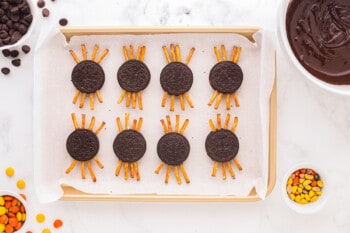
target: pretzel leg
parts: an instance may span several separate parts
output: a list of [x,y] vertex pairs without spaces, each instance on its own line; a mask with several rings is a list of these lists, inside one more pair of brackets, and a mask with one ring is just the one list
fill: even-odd
[[162,99],[161,106],[164,107],[165,106],[168,95],[167,91],[166,93],[165,91]]
[[80,105],[79,103],[79,108],[83,108],[84,106],[85,101],[86,93],[82,93],[81,98]]
[[89,161],[87,161],[87,164],[90,175],[94,183],[95,181],[96,183],[96,178],[92,168],[91,166],[91,162]]
[[142,126],[143,120],[142,116],[141,118],[140,116],[136,129],[137,132],[140,132]]
[[181,184],[181,180],[178,169],[178,166],[174,166],[174,171],[176,179],[178,184]]
[[233,127],[232,125],[231,132],[233,132],[234,133],[236,129],[238,122],[238,117],[235,117],[234,120]]
[[240,105],[238,98],[236,93],[231,94],[233,95],[233,97],[235,104],[236,107],[239,107]]
[[222,165],[222,176],[223,180],[226,180],[226,170],[223,162]]
[[76,90],[75,94],[72,101],[73,104],[76,104],[77,101],[79,96],[80,92],[79,90]]
[[212,131],[215,132],[216,130],[216,129],[212,120],[210,118],[209,120],[209,125]]
[[139,181],[140,180],[140,176],[138,167],[138,163],[136,161],[134,164],[134,167],[136,175],[136,180]]
[[91,58],[90,58],[93,62],[95,60],[97,52],[99,48],[100,47],[96,44],[94,47]]
[[65,172],[67,173],[65,174],[69,174],[74,168],[77,163],[77,160],[73,160],[71,164],[66,170]]
[[102,97],[99,90],[97,90],[96,93],[97,98],[100,103],[104,102],[103,101]]
[[233,62],[236,63],[238,62],[241,51],[241,47],[239,47],[238,46],[237,51],[235,55],[234,60]]
[[127,180],[128,180],[128,169],[129,163],[125,162],[124,165],[124,179]]
[[127,91],[123,90],[117,102],[119,105],[121,103],[125,96],[126,92]]
[[179,124],[180,116],[178,115],[176,115],[176,120],[174,133],[175,131],[177,133],[179,130]]
[[134,178],[135,173],[134,172],[134,164],[132,163],[130,163],[130,177],[133,178]]
[[231,177],[234,179],[235,178],[235,174],[232,167],[230,162],[226,162],[226,164],[230,173]]
[[135,119],[133,120],[132,129],[135,130],[136,130],[137,120]]
[[89,94],[90,98],[90,110],[94,110],[94,94],[92,93]]
[[136,107],[136,94],[134,91],[132,94],[132,108],[135,109]]
[[187,92],[183,94],[188,103],[191,108],[195,107],[194,106],[191,99],[190,98]]
[[175,99],[175,95],[171,95],[170,104],[170,111],[174,111]]
[[226,110],[230,110],[230,94],[226,94]]
[[165,57],[168,63],[170,63],[171,62],[169,54],[167,49],[166,46],[163,46],[162,48],[165,55]]
[[175,49],[175,46],[172,44],[171,43],[170,48],[172,59],[175,63],[176,60]]
[[102,53],[100,57],[97,59],[96,63],[98,63],[102,62],[102,61],[107,54],[108,54],[109,50],[107,49],[105,49]]
[[211,106],[218,94],[218,92],[216,89],[213,94],[208,103],[208,106]]
[[125,113],[125,129],[128,130],[129,128],[128,122],[129,120],[130,114],[129,113]]
[[221,114],[217,114],[217,129],[220,130],[221,128]]
[[92,116],[89,126],[89,128],[87,129],[92,130],[93,129],[95,122],[95,118],[96,117]]
[[218,97],[217,98],[216,103],[214,107],[214,109],[218,109],[219,106],[223,95],[223,93],[219,93]]
[[229,112],[226,116],[224,125],[224,129],[228,129],[228,126],[231,114],[230,116]]
[[116,168],[115,175],[118,176],[120,172],[122,165],[122,160],[119,160]]
[[133,44],[132,46],[131,44],[129,48],[130,60],[133,59]]
[[221,45],[221,51],[223,56],[223,60],[226,61],[227,60],[225,46],[223,45]]
[[192,57],[195,50],[195,48],[191,48],[190,52],[189,53],[189,54],[186,59],[185,64],[188,65]]
[[242,168],[240,164],[236,158],[234,159],[233,160],[236,166],[239,170],[242,170]]
[[123,46],[123,52],[125,61],[128,61],[129,60],[127,52],[126,46]]
[[73,50],[69,50],[70,53],[76,63],[79,63],[81,61],[79,59]]
[[176,60],[177,62],[181,62],[181,60],[180,47],[181,46],[177,45],[175,47]]
[[130,92],[127,92],[126,106],[127,107],[129,107],[130,106],[131,94]]
[[190,183],[190,181],[185,169],[182,163],[180,166],[180,169],[183,175],[186,182],[186,183]]
[[182,127],[181,128],[179,133],[182,134],[183,134],[189,122],[188,118],[187,120],[186,118],[185,122],[184,122]]
[[138,106],[141,111],[143,108],[142,99],[142,95],[140,90],[137,94],[138,100]]
[[140,60],[141,54],[141,46],[138,46],[136,57],[136,60]]
[[165,121],[162,119],[160,120],[165,134],[169,132],[168,131]]
[[81,45],[82,51],[83,60],[86,60],[87,58],[86,48],[85,44],[83,44]]
[[171,166],[168,165],[167,167],[165,179],[165,183],[167,184],[169,180]]
[[218,62],[221,62],[221,60],[219,52],[217,47],[215,46],[214,45],[214,49],[215,55],[216,57]]
[[162,163],[157,167],[157,169],[155,171],[156,174],[159,174],[160,171],[164,166],[166,164]]
[[122,132],[123,130],[121,121],[119,117],[117,117],[116,120],[119,132]]
[[102,169],[103,168],[105,167],[103,165],[97,157],[96,155],[94,158],[93,158],[96,163],[98,166],[98,167]]
[[168,126],[168,127],[167,131],[170,132],[172,132],[172,129],[170,117],[171,116],[167,115],[166,118]]
[[86,178],[85,169],[85,164],[83,160],[81,163],[81,173],[82,179],[85,179]]
[[143,63],[144,59],[146,50],[146,46],[142,46],[141,50],[140,61],[142,61]]
[[235,56],[237,52],[237,46],[234,46],[232,50],[231,59],[232,62],[234,62]]
[[184,112],[185,108],[185,107],[183,95],[179,95],[180,101],[180,106],[181,110],[183,110]]
[[96,134],[94,135],[98,135],[98,134],[102,129],[105,125],[105,122],[103,121],[98,128],[94,133]]
[[82,126],[81,126],[84,130],[85,126],[86,118],[86,114],[82,114]]
[[212,175],[214,178],[216,175],[218,165],[218,163],[219,162],[215,161],[213,166]]
[[79,128],[76,117],[75,113],[72,113],[71,116],[73,123],[75,129],[78,129]]

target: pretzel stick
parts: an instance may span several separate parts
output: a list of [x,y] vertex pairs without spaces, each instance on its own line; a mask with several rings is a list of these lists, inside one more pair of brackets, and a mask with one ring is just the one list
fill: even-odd
[[89,128],[87,129],[92,130],[93,129],[95,121],[95,117],[93,116],[92,116],[89,126]]
[[143,118],[141,117],[140,116],[136,129],[137,132],[140,132],[143,121]]
[[237,94],[235,93],[231,94],[233,95],[234,103],[235,101],[235,106],[238,107],[240,106],[240,104],[238,100]]
[[183,175],[186,182],[186,183],[190,183],[190,181],[185,169],[182,163],[180,166],[180,169]]
[[235,178],[235,174],[230,162],[226,162],[226,164],[230,173],[231,177],[234,179]]
[[105,49],[102,53],[100,57],[97,59],[96,63],[98,63],[102,62],[102,61],[107,54],[108,54],[109,50],[107,49]]
[[162,48],[165,55],[165,57],[168,63],[170,63],[171,62],[168,51],[166,47],[167,46],[163,46]]
[[230,94],[226,94],[226,110],[230,110]]
[[82,114],[82,126],[81,126],[84,130],[85,126],[86,118],[86,114]]
[[136,128],[137,120],[135,119],[133,120],[132,129],[135,130],[136,130]]
[[216,103],[214,107],[214,109],[217,109],[219,107],[223,94],[224,93],[219,93],[218,98],[217,97]]
[[136,162],[134,162],[134,166],[136,174],[136,180],[139,181],[140,180],[140,176],[138,167],[138,163]]
[[93,158],[96,163],[98,166],[98,167],[102,169],[103,168],[105,167],[103,165],[97,157],[96,155],[94,158]]
[[221,113],[217,114],[217,129],[220,130],[221,128],[221,114],[219,114]]
[[165,134],[168,133],[168,130],[166,125],[164,119],[162,119],[160,120],[163,127],[164,132]]
[[187,92],[183,94],[188,103],[191,108],[195,107],[194,106]]
[[181,95],[179,96],[180,100],[180,104],[181,110],[183,110],[184,112],[185,108],[185,107],[183,95]]
[[87,93],[82,93],[81,100],[79,106],[79,108],[83,108],[85,100],[86,94]]
[[75,129],[78,129],[79,128],[76,117],[75,113],[72,113],[71,116],[73,123]]
[[229,122],[231,114],[230,116],[229,112],[226,116],[224,125],[224,129],[227,129],[228,127]]
[[174,166],[174,171],[176,179],[178,184],[181,184],[181,179],[179,175],[178,166]]
[[127,180],[128,180],[128,167],[129,163],[125,162],[124,165],[124,179]]
[[235,55],[234,61],[232,62],[237,63],[238,63],[239,58],[241,51],[241,47],[238,47],[237,49],[237,53]]
[[218,92],[216,89],[213,94],[208,103],[208,106],[211,106],[218,94]]
[[223,162],[222,165],[222,174],[223,180],[226,180],[226,170]]
[[223,60],[226,61],[227,60],[225,46],[223,45],[221,45],[221,51],[223,56]]
[[127,91],[123,90],[117,102],[119,105],[121,103],[124,98],[124,97],[126,93],[126,92]]
[[185,64],[188,65],[192,57],[195,50],[195,48],[191,48],[191,49],[186,59]]
[[94,183],[95,181],[96,183],[96,178],[92,168],[91,166],[91,162],[89,161],[87,161],[87,164],[90,175]]
[[130,115],[129,113],[125,113],[125,129],[128,130],[129,128],[128,123]]
[[80,92],[79,90],[76,90],[75,94],[72,101],[73,104],[76,104],[77,100],[79,96]]
[[209,125],[212,131],[215,132],[216,130],[216,129],[212,120],[210,118],[209,120]]
[[131,61],[133,58],[133,45],[131,45],[130,44],[129,51],[130,57],[129,55]]
[[71,55],[75,61],[77,63],[81,62],[80,61],[73,50],[69,50],[69,51]]
[[98,134],[102,129],[105,125],[105,122],[103,121],[95,132],[95,135],[99,135]]
[[171,116],[167,115],[166,118],[168,126],[168,127],[167,131],[170,132],[172,132],[172,129],[170,117]]
[[89,94],[90,98],[90,110],[94,110],[94,94],[92,93]]
[[161,106],[164,107],[165,106],[168,95],[167,91],[166,93],[165,91],[162,99]]
[[233,160],[236,166],[239,170],[242,170],[242,168],[240,164],[236,158],[234,159]]
[[134,91],[132,94],[132,108],[135,109],[136,107],[136,94]]
[[123,46],[123,52],[125,61],[128,61],[129,60],[127,52],[126,46]]
[[81,45],[82,51],[83,60],[86,60],[87,58],[86,48],[85,44],[83,44]]
[[161,163],[157,168],[155,171],[156,174],[159,174],[160,170],[162,169],[165,164],[163,163]]
[[119,159],[118,164],[116,168],[115,175],[118,176],[120,172],[122,164],[122,160],[120,160]]
[[73,161],[69,167],[67,168],[65,172],[67,173],[65,174],[69,174],[74,168],[77,162],[77,160],[73,160]]
[[188,118],[187,120],[186,118],[185,122],[184,122],[182,127],[181,128],[179,133],[182,134],[183,134],[189,122]]
[[141,55],[140,59],[143,63],[144,59],[146,50],[146,46],[142,46],[141,51]]
[[85,169],[85,164],[83,160],[81,163],[81,173],[82,179],[85,179],[86,178]]
[[221,60],[219,52],[217,47],[215,46],[214,45],[214,49],[215,55],[216,57],[218,62],[221,62]]
[[96,95],[99,102],[102,103],[103,101],[102,97],[99,90],[96,90]]
[[176,119],[175,128],[174,132],[178,133],[179,127],[179,122],[180,116],[178,115],[176,115]]
[[174,111],[175,97],[175,95],[171,95],[170,104],[170,111]]
[[96,55],[99,48],[100,47],[96,44],[94,47],[91,58],[90,58],[93,62],[95,59]]
[[175,48],[176,60],[177,62],[181,62],[181,58],[180,49],[179,45],[176,45]]
[[123,130],[121,121],[119,117],[117,117],[116,120],[119,132],[122,132]]
[[238,123],[238,117],[235,117],[234,120],[233,127],[232,125],[231,132],[235,133],[236,128]]
[[169,179],[171,166],[169,164],[167,167],[165,179],[165,183],[167,184]]
[[134,168],[133,163],[130,163],[130,177],[133,178],[134,178]]
[[216,175],[217,169],[218,163],[219,162],[215,161],[213,166],[212,175],[214,178]]
[[232,62],[234,62],[234,60],[237,50],[237,46],[234,46],[232,50],[231,59]]
[[175,63],[176,59],[175,51],[175,47],[172,43],[170,46],[171,55],[172,57],[172,61],[174,61]]
[[127,107],[129,107],[130,106],[131,94],[130,92],[127,92],[126,106]]
[[143,108],[142,99],[142,95],[140,90],[137,94],[138,100],[138,106],[141,111]]
[[136,57],[137,60],[140,60],[141,52],[141,46],[138,46]]

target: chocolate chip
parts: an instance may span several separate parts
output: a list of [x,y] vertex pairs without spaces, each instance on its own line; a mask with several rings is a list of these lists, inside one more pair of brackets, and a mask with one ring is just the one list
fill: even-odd
[[50,15],[50,11],[46,8],[45,7],[42,11],[43,18],[44,17],[48,17]]
[[45,1],[44,0],[40,0],[37,2],[37,6],[40,8],[43,8],[45,5]]
[[4,39],[8,37],[9,36],[8,33],[9,32],[7,32],[3,30],[4,31],[0,31],[0,39]]
[[68,24],[68,20],[66,18],[62,18],[59,20],[59,24],[62,26],[66,26]]
[[1,51],[3,52],[2,53],[4,57],[9,57],[11,53],[9,49],[5,49]]
[[16,22],[19,21],[20,17],[18,14],[11,14],[10,16],[11,20]]
[[7,2],[0,2],[0,8],[4,10],[7,10],[10,6],[11,5]]
[[24,16],[24,20],[28,22],[29,23],[31,23],[33,18],[32,14],[26,14],[28,15]]
[[4,10],[0,8],[0,16],[2,16],[6,13],[5,12]]
[[22,47],[22,51],[26,54],[28,54],[29,53],[31,49],[30,46],[26,45],[23,45]]
[[11,60],[13,61],[11,62],[13,66],[16,66],[17,67],[21,65],[21,60],[19,59],[13,59],[15,60]]
[[24,24],[20,24],[18,28],[18,30],[22,35],[26,33],[28,29]]
[[10,51],[10,53],[11,57],[15,58],[19,55],[19,51],[17,50],[14,50]]
[[17,5],[16,7],[12,7],[10,10],[11,14],[18,14],[19,13],[19,9]]
[[10,69],[6,67],[3,67],[1,70],[1,71],[4,75],[8,75],[10,73]]
[[20,32],[16,31],[15,30],[11,37],[11,43],[13,44],[17,42],[22,36],[22,34]]

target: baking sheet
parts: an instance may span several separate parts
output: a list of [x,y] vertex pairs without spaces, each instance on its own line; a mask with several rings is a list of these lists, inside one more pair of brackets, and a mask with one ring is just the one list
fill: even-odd
[[[35,71],[36,71],[35,91],[35,110],[42,113],[36,115],[35,140],[36,162],[35,179],[39,198],[43,201],[56,200],[62,196],[61,182],[88,193],[123,194],[179,194],[230,195],[247,196],[254,186],[259,196],[263,198],[266,193],[268,174],[268,98],[272,88],[274,61],[271,54],[274,50],[265,32],[261,31],[254,36],[256,43],[252,43],[242,36],[235,34],[210,33],[204,37],[200,34],[132,35],[85,36],[73,37],[69,44],[65,44],[65,38],[58,32],[53,33],[38,47]],[[212,46],[225,44],[228,49],[237,44],[243,47],[239,63],[245,73],[244,81],[238,92],[241,107],[237,109],[233,107],[229,114],[240,117],[237,132],[241,148],[237,157],[244,169],[241,173],[236,170],[236,178],[223,181],[219,170],[216,179],[210,176],[213,163],[205,154],[204,141],[210,130],[207,122],[210,117],[214,119],[219,111],[224,116],[226,112],[224,102],[217,111],[206,105],[213,91],[208,84],[208,73],[216,61]],[[98,180],[95,184],[88,179],[82,181],[80,177],[80,167],[75,168],[68,176],[64,172],[72,161],[65,150],[65,140],[73,128],[70,116],[70,112],[75,112],[79,118],[80,113],[86,113],[88,117],[94,115],[98,124],[103,120],[107,122],[105,129],[99,135],[101,147],[98,157],[106,167],[102,170],[93,166]],[[159,75],[166,62],[160,46],[180,43],[183,58],[187,56],[188,51],[193,45],[197,49],[191,61],[190,66],[194,74],[194,83],[189,93],[195,105],[194,109],[187,108],[185,112],[181,112],[177,103],[175,113],[169,113],[168,106],[164,109],[159,106],[163,93],[159,83]],[[109,47],[110,52],[101,64],[106,74],[106,83],[100,91],[105,103],[95,105],[95,110],[91,111],[85,107],[83,111],[71,103],[75,90],[70,81],[70,73],[75,64],[68,51],[73,48],[80,56],[80,43],[85,43],[90,54],[95,43],[100,44],[100,51]],[[191,144],[191,153],[184,165],[191,180],[189,185],[183,183],[180,187],[172,174],[169,185],[164,184],[165,168],[160,175],[153,174],[160,161],[156,154],[156,143],[163,134],[159,120],[170,114],[174,122],[175,114],[180,114],[182,121],[188,117],[190,123],[185,133]],[[115,120],[117,116],[123,117],[125,112],[131,112],[131,118],[142,116],[144,120],[142,132],[146,138],[148,148],[144,157],[139,163],[141,182],[133,180],[126,181],[121,177],[115,177],[114,172],[117,162],[111,146],[117,131]],[[117,84],[115,75],[119,66],[123,63],[122,45],[147,45],[145,61],[152,73],[151,85],[143,92],[144,111],[126,109],[124,105],[117,105],[116,101],[120,95],[121,89]],[[251,69],[256,66],[260,69]]]

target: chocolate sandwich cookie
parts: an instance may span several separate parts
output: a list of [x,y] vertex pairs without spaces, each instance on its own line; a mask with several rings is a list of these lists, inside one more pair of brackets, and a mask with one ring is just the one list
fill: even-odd
[[127,91],[128,92],[138,92],[144,90],[148,85],[150,81],[151,75],[149,70],[145,63],[142,62],[137,60],[129,60],[122,64],[117,73],[117,76],[118,82],[122,89]]
[[174,95],[178,96],[183,94],[189,91],[192,85],[193,81],[193,74],[191,70],[188,66],[183,63],[179,62],[172,62],[170,63],[164,67],[160,75],[160,82],[163,89],[165,91],[170,95]]
[[145,139],[142,134],[134,130],[128,129],[130,130],[125,130],[118,134],[115,139],[113,143],[113,149],[115,154],[121,161],[129,163],[135,162],[141,159],[145,153],[146,149],[146,143]]
[[190,145],[187,139],[182,135],[178,133],[169,133],[164,135],[159,141],[157,145],[157,152],[160,159],[165,163],[169,165],[176,166],[181,165],[187,158],[189,154],[190,150]]
[[69,136],[66,143],[66,147],[68,152],[73,159],[80,161],[87,161],[93,158],[97,155],[99,148],[99,141],[97,137],[92,131],[85,129],[78,129],[74,131],[69,135]]
[[89,60],[85,60],[78,63],[74,68],[71,75],[71,79],[74,85],[80,92],[89,94],[91,93],[95,93],[96,91],[101,89],[104,83],[105,79],[105,74],[101,66],[97,63],[93,61]]
[[233,93],[241,86],[243,79],[243,73],[241,67],[235,63],[231,61],[223,61],[218,63],[212,68],[210,72],[209,79],[210,84],[213,89],[219,91],[220,93],[229,94]]
[[239,143],[238,139],[236,135],[230,131],[225,129],[219,129],[221,130],[212,131],[207,137],[205,143],[206,152],[211,159],[218,162],[227,162],[235,158],[238,152],[239,148]]

